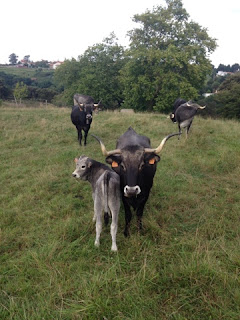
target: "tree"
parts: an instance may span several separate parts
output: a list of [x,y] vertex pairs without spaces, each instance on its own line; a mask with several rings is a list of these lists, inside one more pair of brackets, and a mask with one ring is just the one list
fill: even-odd
[[19,100],[21,105],[21,100],[27,97],[28,95],[28,87],[22,82],[18,82],[16,85],[15,89],[14,90],[14,97],[17,105],[17,100]]
[[64,87],[64,93],[63,95],[68,102],[72,104],[74,93],[81,93],[93,96],[96,102],[100,100],[106,107],[111,108],[118,107],[123,99],[122,91],[119,80],[119,73],[125,63],[124,54],[124,48],[118,45],[114,33],[111,33],[109,37],[105,38],[102,43],[97,44],[87,49],[84,54],[78,57],[78,61],[74,59],[65,61],[62,65],[57,68],[54,76],[56,84]]
[[10,64],[14,64],[13,65],[17,64],[18,56],[14,53],[13,53],[9,56],[9,60]]
[[24,61],[28,63],[30,60],[30,55],[25,55],[23,59]]
[[233,75],[229,77],[227,77],[225,81],[220,85],[218,92],[219,93],[215,95],[215,100],[222,106],[219,110],[220,115],[225,118],[236,118],[240,119],[240,72],[238,72]]
[[189,15],[183,7],[181,0],[166,0],[167,8],[160,6],[154,7],[152,12],[148,10],[143,14],[133,16],[133,21],[142,25],[130,31],[128,34],[130,38],[130,47],[126,54],[130,58],[121,72],[121,81],[124,87],[125,105],[140,110],[148,110],[169,111],[174,101],[178,96],[187,99],[195,99],[198,95],[198,91],[203,85],[207,74],[211,72],[212,68],[209,60],[208,55],[214,51],[216,47],[215,39],[209,37],[206,29],[194,22],[189,20]]
[[212,117],[235,118],[240,119],[240,72],[237,72],[227,77],[217,77],[225,80],[219,85],[217,93],[207,98],[199,100],[198,103],[202,105],[207,105],[207,107],[204,111],[204,114]]
[[11,91],[6,85],[5,81],[3,81],[5,80],[0,78],[0,99],[5,99],[10,95]]

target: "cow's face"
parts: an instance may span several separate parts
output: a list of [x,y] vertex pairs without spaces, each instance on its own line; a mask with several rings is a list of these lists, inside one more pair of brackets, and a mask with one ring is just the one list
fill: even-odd
[[175,124],[176,122],[176,118],[174,113],[172,113],[170,114],[170,118]]
[[84,109],[86,114],[86,124],[90,124],[92,120],[92,116],[93,106],[92,104],[86,104]]
[[80,156],[80,158],[75,158],[76,168],[74,172],[72,174],[73,177],[76,178],[83,180],[87,180],[87,179],[89,172],[90,168],[92,164],[91,160],[88,157],[84,156]]
[[137,146],[133,146],[121,150],[121,154],[108,156],[106,159],[107,163],[111,164],[113,170],[120,175],[121,184],[125,197],[135,197],[141,193],[145,183],[148,178],[152,179],[155,173],[156,169],[156,165],[160,158],[159,156],[153,153],[145,153],[144,148]]

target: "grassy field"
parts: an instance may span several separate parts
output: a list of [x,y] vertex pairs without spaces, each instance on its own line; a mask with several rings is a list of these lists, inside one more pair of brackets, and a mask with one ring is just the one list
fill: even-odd
[[[29,320],[83,319],[112,320],[129,319],[220,320],[240,319],[240,285],[239,278],[240,256],[239,226],[240,198],[240,122],[195,118],[189,140],[173,138],[167,142],[162,152],[150,197],[143,215],[144,232],[139,236],[136,226],[136,218],[132,220],[130,237],[126,239],[123,234],[124,224],[124,213],[121,207],[119,226],[117,237],[118,253],[112,253],[109,227],[103,229],[100,248],[94,248],[95,227],[92,221],[93,209],[90,184],[83,181],[77,182],[70,176],[75,167],[74,157],[84,154],[104,163],[98,142],[89,135],[87,147],[78,146],[76,131],[70,120],[70,110],[65,108],[1,108],[0,110],[0,182],[0,319]],[[108,149],[114,148],[116,140],[130,125],[139,133],[150,137],[153,147],[157,146],[164,136],[178,129],[164,114],[142,114],[126,115],[118,113],[103,112],[94,116],[91,132],[101,137]]]
[[[26,78],[30,78],[34,77],[38,73],[38,69],[34,68],[20,68],[8,66],[0,66],[0,72],[4,72],[7,74],[15,75],[16,76]],[[55,73],[54,72],[54,70],[41,68],[41,73],[46,74],[46,73],[51,74]]]

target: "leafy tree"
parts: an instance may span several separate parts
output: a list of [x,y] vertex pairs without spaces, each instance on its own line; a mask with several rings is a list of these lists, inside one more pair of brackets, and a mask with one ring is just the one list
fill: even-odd
[[141,27],[133,29],[129,33],[131,43],[128,51],[126,52],[129,60],[121,72],[121,81],[124,86],[125,105],[140,110],[148,110],[169,111],[174,101],[178,96],[187,99],[193,99],[197,97],[199,89],[203,86],[207,74],[211,72],[211,66],[208,55],[214,51],[216,47],[215,39],[209,37],[206,29],[194,22],[189,20],[189,15],[183,7],[181,0],[166,0],[167,8],[160,6],[154,7],[152,12],[148,10],[143,14],[135,15],[133,21],[142,25]]
[[34,62],[34,67],[39,68],[49,68],[49,64],[48,60],[40,60],[42,61],[38,61]]
[[4,80],[0,78],[0,99],[5,99],[10,95],[11,91],[6,85],[5,81]]
[[220,110],[220,115],[225,118],[236,118],[240,119],[240,72],[238,72],[233,75],[229,77],[227,77],[225,81],[220,85],[219,90],[217,95],[216,93],[215,99],[218,103],[219,102],[222,107]]
[[10,54],[9,59],[10,64],[16,65],[15,64],[17,63],[18,57],[15,53],[11,53],[13,54]]
[[20,104],[21,104],[21,100],[28,97],[28,87],[22,82],[18,82],[16,85],[15,89],[14,90],[14,97],[17,104],[17,100],[20,100]]
[[25,62],[29,62],[30,60],[30,55],[25,55],[23,59]]
[[[235,118],[240,119],[240,72],[236,73],[225,78],[225,79],[220,85],[218,89],[217,93],[205,99],[202,99],[197,102],[201,105],[207,105],[207,108],[200,115],[207,115],[212,117]],[[218,78],[224,78],[223,76]]]
[[123,99],[122,91],[119,80],[119,73],[125,63],[124,56],[124,51],[123,47],[118,45],[114,32],[108,38],[104,39],[102,43],[89,47],[84,53],[84,54],[78,57],[78,61],[74,59],[65,61],[62,65],[57,68],[55,72],[55,81],[58,85],[64,87],[64,93],[60,96],[72,104],[74,92],[82,93],[93,96],[96,102],[100,100],[106,107],[111,108],[119,106]]

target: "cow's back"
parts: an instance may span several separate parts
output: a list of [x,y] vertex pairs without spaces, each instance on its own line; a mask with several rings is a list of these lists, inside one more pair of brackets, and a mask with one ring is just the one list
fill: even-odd
[[85,104],[91,104],[93,105],[94,103],[94,101],[93,97],[81,94],[76,93],[75,95],[74,93],[74,105]]
[[130,127],[123,135],[121,135],[117,142],[117,148],[121,149],[125,148],[129,146],[141,146],[145,148],[149,148],[150,146],[150,140],[148,137],[139,135]]
[[193,107],[189,106],[188,107],[185,103],[184,105],[181,105],[176,111],[175,115],[176,119],[178,122],[182,122],[186,120],[191,119],[194,117],[197,112],[197,109]]

